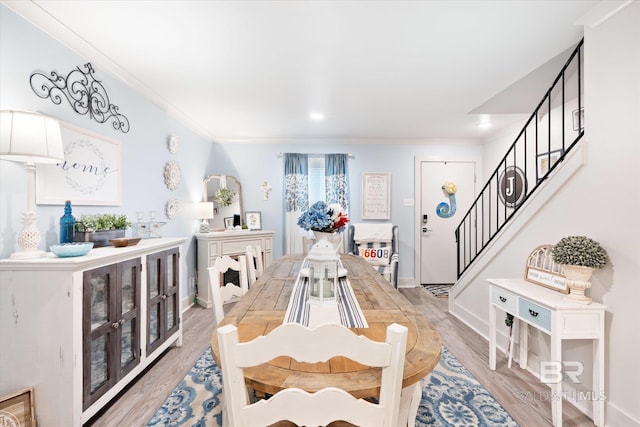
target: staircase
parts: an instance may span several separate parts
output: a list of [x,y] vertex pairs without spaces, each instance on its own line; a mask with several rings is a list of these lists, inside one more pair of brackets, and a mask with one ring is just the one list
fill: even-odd
[[459,280],[494,240],[498,239],[503,230],[521,209],[526,209],[528,202],[540,187],[554,171],[570,154],[584,134],[583,77],[583,48],[584,40],[581,40],[511,146],[507,151],[456,229],[457,255],[457,276]]

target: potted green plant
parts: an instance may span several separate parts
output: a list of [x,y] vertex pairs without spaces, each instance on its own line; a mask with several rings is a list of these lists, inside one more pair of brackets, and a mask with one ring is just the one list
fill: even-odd
[[563,238],[554,246],[552,255],[553,261],[562,266],[562,271],[565,276],[565,281],[570,290],[566,298],[579,302],[587,304],[591,303],[591,298],[584,296],[585,290],[591,287],[591,283],[589,281],[594,269],[598,269],[603,267],[607,264],[608,258],[606,250],[596,241],[585,236],[568,236]]
[[75,228],[75,241],[86,242],[94,242],[94,247],[106,246],[110,244],[108,240],[125,237],[126,228],[131,225],[125,214],[118,215],[114,214],[100,214],[90,215],[84,214],[76,221]]

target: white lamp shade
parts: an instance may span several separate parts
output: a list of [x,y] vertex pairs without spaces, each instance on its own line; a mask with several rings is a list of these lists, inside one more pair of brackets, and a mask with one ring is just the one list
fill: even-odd
[[196,212],[197,218],[202,219],[210,219],[214,218],[214,203],[212,202],[201,202],[196,205]]
[[0,159],[26,163],[59,163],[64,161],[64,150],[59,122],[53,118],[35,113],[18,111],[0,111]]

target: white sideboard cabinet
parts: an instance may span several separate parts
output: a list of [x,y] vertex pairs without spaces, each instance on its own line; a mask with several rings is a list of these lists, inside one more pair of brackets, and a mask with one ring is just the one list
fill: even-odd
[[93,416],[172,344],[180,346],[182,338],[180,300],[180,256],[185,238],[142,239],[136,246],[93,248],[86,256],[59,258],[48,252],[47,257],[31,260],[0,259],[0,396],[30,387],[34,388],[36,421],[39,427],[60,426],[79,427]]
[[209,308],[213,307],[209,287],[209,279],[208,268],[213,266],[217,257],[225,255],[235,257],[246,254],[247,245],[260,246],[263,254],[263,264],[265,269],[270,265],[272,260],[273,237],[274,231],[252,230],[234,230],[232,231],[225,231],[196,234],[198,254],[197,256],[198,278],[198,283],[197,302],[204,307]]

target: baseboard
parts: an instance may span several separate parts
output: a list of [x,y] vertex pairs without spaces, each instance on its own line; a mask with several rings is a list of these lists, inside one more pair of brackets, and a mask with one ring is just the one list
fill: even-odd
[[628,427],[640,427],[640,420],[634,418],[630,415],[618,408],[614,405],[607,401],[606,410],[605,427],[617,427],[621,426]]
[[182,298],[181,303],[182,313],[183,313],[194,305],[194,302],[195,292],[191,294]]
[[418,287],[417,282],[414,278],[398,278],[398,288],[413,288]]

